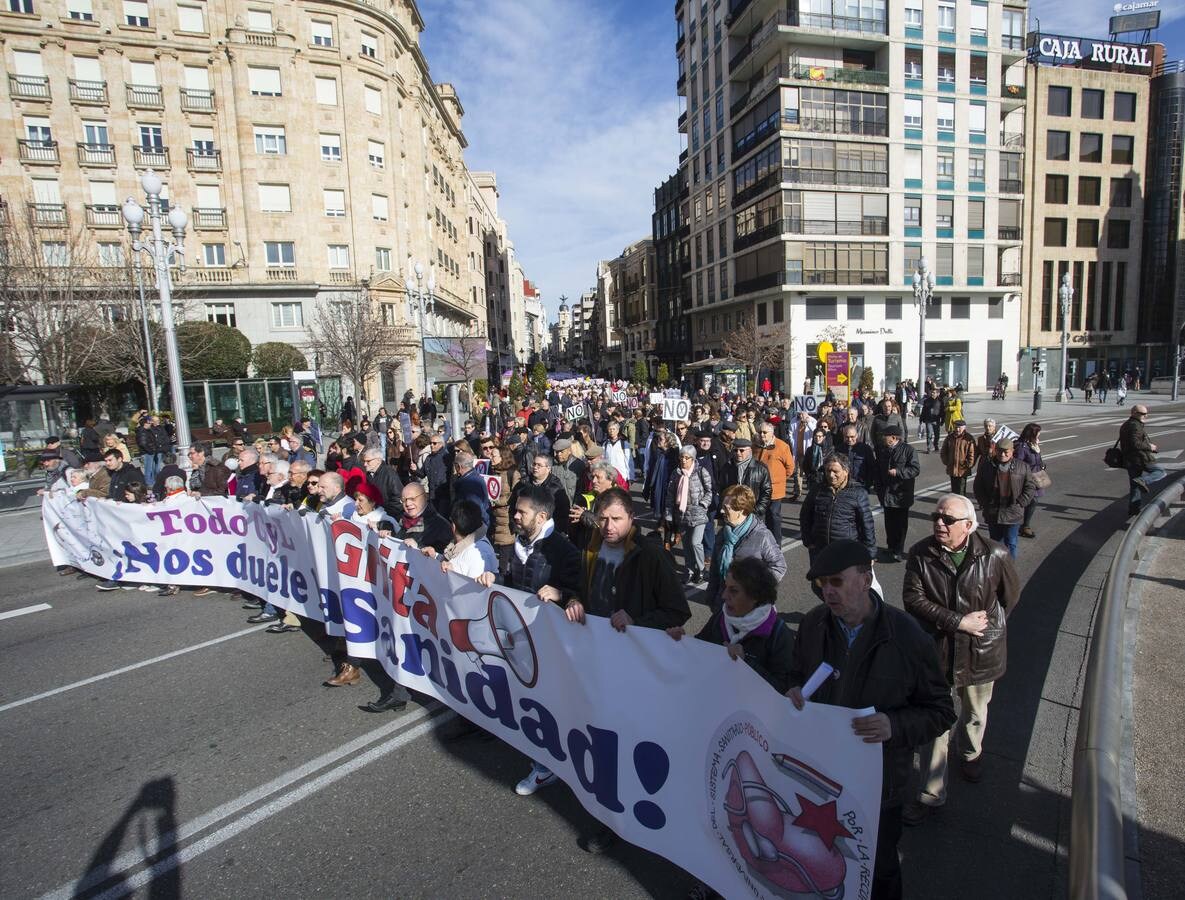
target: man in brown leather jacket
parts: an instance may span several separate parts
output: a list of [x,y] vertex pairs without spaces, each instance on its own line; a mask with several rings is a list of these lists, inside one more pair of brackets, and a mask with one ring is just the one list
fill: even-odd
[[[983,738],[994,682],[1004,675],[1007,661],[1006,618],[1019,600],[1020,584],[1012,559],[1004,547],[979,535],[974,507],[969,499],[954,493],[941,497],[932,516],[933,534],[910,548],[903,589],[904,606],[934,638],[944,676],[958,700],[959,714],[955,726],[962,776],[974,784],[981,779]],[[909,826],[921,823],[934,808],[945,804],[950,734],[949,730],[920,751],[922,790],[917,800],[906,805],[904,820]]]
[[975,470],[977,452],[975,439],[967,432],[965,420],[959,419],[954,422],[955,429],[947,435],[941,447],[940,457],[950,478],[950,492],[966,496],[967,479]]

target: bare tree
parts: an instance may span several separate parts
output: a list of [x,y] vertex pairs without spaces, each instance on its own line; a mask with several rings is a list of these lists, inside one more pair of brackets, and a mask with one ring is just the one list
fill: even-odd
[[470,382],[487,376],[486,347],[486,338],[482,336],[456,336],[434,335],[426,338],[426,353],[430,356],[438,357],[437,365],[444,370],[444,381]]
[[95,363],[111,352],[109,320],[112,274],[97,264],[93,242],[83,228],[71,228],[64,212],[57,213],[38,210],[23,217],[15,215],[8,228],[0,230],[0,318],[12,344],[6,368],[19,371],[21,380],[54,384],[93,381]]
[[394,357],[409,359],[415,356],[416,331],[407,325],[395,324],[395,317],[380,310],[367,288],[362,287],[346,300],[331,301],[317,307],[310,327],[308,347],[318,356],[318,370],[340,375],[347,379],[358,393],[360,404],[369,402],[369,385],[378,375],[383,365]]
[[785,346],[785,336],[763,334],[757,325],[755,315],[751,312],[722,339],[722,348],[727,355],[745,363],[753,372],[755,381],[759,379],[761,370],[781,369],[783,365]]

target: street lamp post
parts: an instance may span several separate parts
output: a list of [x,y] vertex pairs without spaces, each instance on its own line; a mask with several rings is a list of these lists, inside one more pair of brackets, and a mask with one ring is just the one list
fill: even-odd
[[423,288],[425,269],[422,263],[414,262],[409,265],[409,275],[406,279],[405,286],[412,313],[418,316],[419,328],[420,365],[422,382],[422,397],[427,397],[429,392],[426,365],[426,355],[424,347],[425,327],[425,315],[434,315],[435,297],[435,268],[429,268],[427,275],[427,291]]
[[[145,344],[146,367],[149,395],[148,411],[153,413],[160,401],[160,397],[156,379],[154,354],[151,337],[151,325],[144,292],[142,265],[140,257],[137,253],[134,266],[137,284],[139,304]],[[136,232],[132,232],[134,238],[140,227],[136,226]],[[129,231],[133,231],[130,224]]]
[[919,315],[919,348],[918,377],[916,388],[920,397],[925,387],[925,366],[926,346],[925,331],[928,308],[931,302],[935,282],[933,272],[929,270],[927,260],[923,256],[918,260],[913,279],[914,296]]
[[169,261],[170,255],[176,254],[181,271],[185,270],[184,253],[184,240],[188,219],[181,207],[172,207],[166,217],[173,233],[173,241],[168,241],[162,236],[161,217],[161,199],[162,181],[154,171],[150,169],[143,173],[140,183],[148,199],[148,214],[152,228],[152,239],[148,242],[140,239],[145,211],[132,197],[127,198],[122,207],[122,214],[133,240],[132,247],[136,253],[147,252],[152,258],[161,305],[161,320],[165,339],[171,398],[177,439],[179,463],[185,469],[189,468],[188,452],[191,438],[183,385],[171,298],[172,288]]
[[1067,396],[1068,374],[1068,358],[1069,316],[1074,290],[1071,285],[1069,272],[1065,272],[1062,277],[1058,293],[1062,326],[1061,343],[1061,374],[1060,389],[1055,398],[1055,402],[1064,402]]

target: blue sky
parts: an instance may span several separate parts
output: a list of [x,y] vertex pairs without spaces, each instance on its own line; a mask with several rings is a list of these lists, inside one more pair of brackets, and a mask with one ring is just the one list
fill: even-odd
[[[496,0],[419,0],[426,27],[421,39],[434,80],[454,83],[465,109],[466,161],[472,170],[492,169],[498,175],[501,210],[528,277],[540,287],[552,322],[562,293],[573,300],[595,283],[596,261],[615,256],[630,242],[650,234],[654,188],[675,171],[681,145],[676,126],[679,104],[675,92],[674,17],[672,0]],[[1030,7],[1030,28],[1069,35],[1104,37],[1115,0],[1035,0]],[[1155,37],[1166,44],[1168,59],[1185,57],[1185,0],[1161,0],[1163,26]]]

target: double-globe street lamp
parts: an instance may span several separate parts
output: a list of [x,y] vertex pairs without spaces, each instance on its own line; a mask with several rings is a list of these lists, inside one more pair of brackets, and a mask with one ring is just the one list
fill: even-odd
[[928,309],[931,302],[935,283],[933,272],[929,270],[928,264],[925,257],[920,257],[917,263],[913,279],[914,296],[919,315],[919,348],[918,379],[915,387],[920,398],[925,388],[926,352],[925,332]]
[[418,342],[420,353],[420,367],[422,383],[422,397],[427,397],[429,393],[424,340],[426,333],[424,317],[435,313],[435,268],[428,268],[426,291],[424,287],[425,266],[419,262],[412,262],[409,266],[409,274],[405,281],[405,287],[412,314],[418,316],[419,328]]
[[[132,239],[132,247],[135,252],[147,252],[152,259],[161,305],[161,321],[165,339],[171,399],[178,447],[179,466],[189,469],[188,451],[190,444],[190,433],[171,298],[172,289],[169,260],[175,253],[181,270],[184,271],[184,241],[188,217],[180,207],[173,206],[166,216],[173,233],[173,241],[168,241],[162,236],[161,217],[161,193],[163,185],[160,177],[150,168],[141,176],[140,183],[148,199],[147,213],[152,227],[152,238],[148,242],[140,239],[146,210],[129,196],[122,205],[122,214]],[[149,360],[149,371],[154,367]]]
[[1060,389],[1055,398],[1055,402],[1064,402],[1067,397],[1068,375],[1068,355],[1069,321],[1070,310],[1074,292],[1071,282],[1069,272],[1064,272],[1062,278],[1058,293],[1062,328],[1061,341],[1061,376]]

